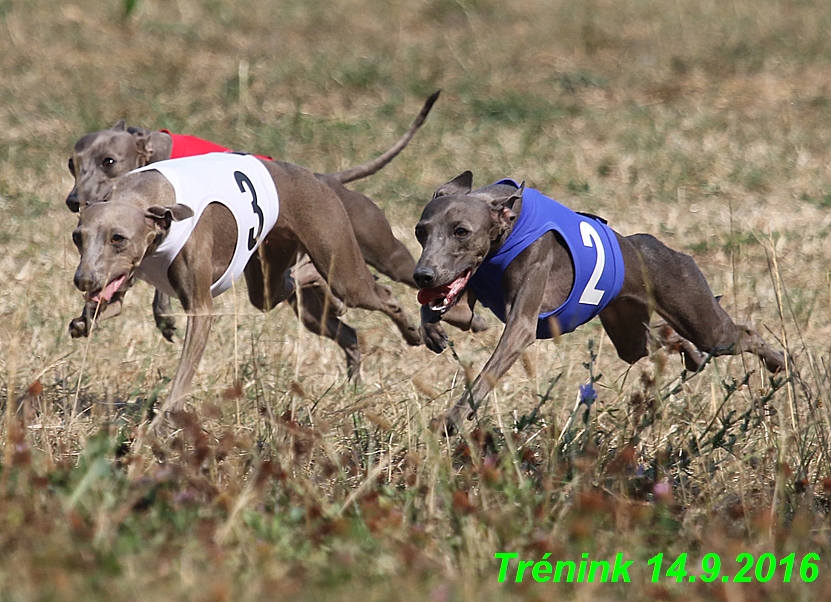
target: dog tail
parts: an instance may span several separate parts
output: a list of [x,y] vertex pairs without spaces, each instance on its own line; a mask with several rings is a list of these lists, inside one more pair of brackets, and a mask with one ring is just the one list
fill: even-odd
[[344,184],[370,176],[380,170],[395,158],[408,144],[415,134],[425,121],[430,111],[442,91],[438,90],[426,100],[419,114],[405,134],[389,149],[384,153],[376,158],[364,164],[339,172],[327,174]]

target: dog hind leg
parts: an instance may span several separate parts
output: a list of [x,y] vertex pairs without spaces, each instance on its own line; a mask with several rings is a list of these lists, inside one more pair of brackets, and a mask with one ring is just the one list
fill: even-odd
[[342,300],[347,306],[382,312],[392,319],[408,344],[417,345],[421,343],[418,331],[407,318],[400,303],[386,288],[378,284],[369,271],[351,228],[333,228],[333,224],[349,224],[348,216],[341,201],[332,189],[312,177],[310,172],[287,164],[269,164],[271,170],[284,169],[286,177],[281,205],[286,224],[302,246],[307,251],[315,266],[336,297]]
[[314,266],[307,254],[303,253],[287,274],[294,291],[287,300],[306,328],[317,335],[327,337],[335,341],[342,349],[346,356],[348,378],[357,384],[360,380],[360,368],[361,356],[358,344],[357,332],[338,318],[345,313],[346,308],[342,301],[334,296],[328,286]]
[[784,368],[784,354],[773,350],[751,326],[735,324],[714,296],[703,274],[690,256],[672,250],[650,235],[638,234],[627,238],[637,250],[641,258],[646,281],[655,303],[655,309],[680,336],[690,341],[702,352],[717,355],[738,354],[744,352],[754,353],[762,360],[769,371],[776,372]]
[[262,311],[268,312],[281,302],[287,300],[294,292],[294,284],[289,275],[289,270],[297,256],[298,246],[295,242],[282,240],[270,235],[253,256],[249,260],[244,270],[249,300],[253,306]]
[[650,312],[647,305],[636,300],[623,298],[613,302],[599,314],[604,329],[608,335],[621,359],[631,364],[648,355],[648,327],[650,316]]
[[338,318],[327,304],[326,295],[316,287],[304,287],[299,290],[299,304],[297,293],[293,294],[289,297],[288,302],[306,328],[318,336],[324,336],[333,340],[339,345],[346,355],[347,373],[348,379],[356,384],[360,383],[360,373],[361,357],[356,330]]

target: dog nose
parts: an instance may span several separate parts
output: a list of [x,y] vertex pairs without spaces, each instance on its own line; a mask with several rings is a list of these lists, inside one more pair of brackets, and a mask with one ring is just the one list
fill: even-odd
[[66,200],[66,204],[70,210],[75,213],[79,212],[80,203],[78,198],[77,191],[73,188]]
[[90,291],[93,284],[92,278],[88,274],[83,271],[79,269],[76,272],[74,276],[74,283],[77,289],[83,292]]
[[436,273],[433,268],[424,266],[417,266],[414,272],[413,276],[416,283],[420,288],[428,288],[432,286],[436,279]]

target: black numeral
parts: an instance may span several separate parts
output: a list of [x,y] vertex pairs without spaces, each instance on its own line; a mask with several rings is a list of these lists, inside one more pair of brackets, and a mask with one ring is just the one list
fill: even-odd
[[[241,192],[250,192],[252,196],[251,206],[258,219],[258,225],[255,232],[255,228],[249,228],[248,249],[250,252],[256,245],[262,233],[264,222],[264,218],[262,210],[258,204],[258,199],[257,194],[250,179],[243,173],[235,170],[234,175],[235,179]],[[246,191],[245,183],[249,189]]]

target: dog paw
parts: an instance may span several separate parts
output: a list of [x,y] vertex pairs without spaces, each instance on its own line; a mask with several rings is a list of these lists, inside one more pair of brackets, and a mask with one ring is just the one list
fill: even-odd
[[167,316],[156,317],[156,324],[158,329],[166,340],[173,343],[173,338],[176,333],[176,326],[174,318]]
[[440,437],[443,436],[448,437],[452,436],[459,431],[459,426],[452,420],[448,414],[442,414],[431,419],[429,426],[430,430]]
[[69,332],[72,338],[76,338],[87,337],[89,334],[89,324],[84,315],[71,320],[69,327]]
[[357,345],[344,348],[346,356],[347,372],[348,381],[353,385],[358,387],[361,383],[361,356],[360,351]]
[[471,321],[470,330],[475,333],[486,331],[489,327],[483,317],[479,315],[474,315]]
[[[783,352],[773,352],[764,358],[764,362],[767,370],[770,372],[775,374],[785,369],[785,356]],[[793,359],[789,358],[791,364],[793,364]]]
[[422,344],[423,340],[421,335],[418,330],[414,327],[409,327],[403,333],[404,338],[408,345],[413,346],[418,346]]
[[448,336],[442,327],[434,323],[422,324],[420,329],[421,335],[427,348],[436,353],[442,353],[447,346]]
[[464,406],[459,403],[449,411],[433,418],[430,423],[430,427],[432,431],[441,436],[450,436],[462,432],[465,421],[473,420],[474,415],[473,411],[468,407]]

